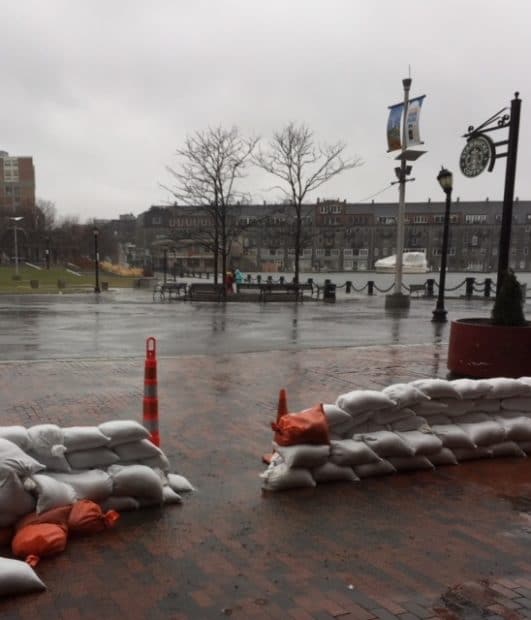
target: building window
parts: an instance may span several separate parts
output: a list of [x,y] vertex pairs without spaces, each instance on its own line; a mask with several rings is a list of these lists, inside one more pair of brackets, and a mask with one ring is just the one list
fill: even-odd
[[321,206],[320,209],[320,213],[323,214],[327,214],[328,212],[328,207],[326,206]]
[[161,225],[162,223],[162,218],[157,216],[153,216],[151,220],[152,225]]
[[413,220],[413,223],[416,224],[426,224],[428,223],[428,219],[427,216],[415,216]]
[[333,206],[331,210],[332,213],[336,214],[340,214],[341,212],[341,207],[339,206]]
[[340,253],[340,250],[338,249],[332,249],[331,252],[331,256],[338,257]]
[[367,257],[368,255],[368,249],[366,248],[360,248],[358,254],[360,255],[358,256]]
[[315,252],[316,257],[320,257],[324,255],[324,249],[320,248],[317,248]]
[[473,215],[465,215],[465,223],[468,224],[472,224],[487,223],[487,215],[480,215],[477,214]]
[[345,248],[343,251],[344,256],[347,257],[351,257],[353,256],[353,252],[352,248]]

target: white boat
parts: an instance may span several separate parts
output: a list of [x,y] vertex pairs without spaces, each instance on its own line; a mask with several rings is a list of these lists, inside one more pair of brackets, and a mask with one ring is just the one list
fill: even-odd
[[[402,273],[425,273],[429,271],[427,260],[424,252],[404,252],[402,256]],[[396,264],[396,255],[392,255],[387,257],[380,259],[375,262],[375,272],[386,273],[395,272]]]

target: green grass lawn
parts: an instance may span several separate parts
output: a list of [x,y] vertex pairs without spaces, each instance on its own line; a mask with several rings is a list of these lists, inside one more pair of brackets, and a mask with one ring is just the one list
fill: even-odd
[[[15,273],[15,266],[0,266],[0,293],[56,293],[60,291],[64,293],[90,292],[94,290],[95,282],[95,272],[83,272],[79,276],[64,268],[54,267],[48,270],[44,269],[39,270],[24,264],[19,264],[19,279],[14,279]],[[100,271],[99,275],[100,287],[103,291],[103,283],[108,283],[108,288],[133,288],[139,277],[124,277]],[[59,281],[65,284],[62,289],[59,285]],[[39,283],[32,287],[32,281]]]

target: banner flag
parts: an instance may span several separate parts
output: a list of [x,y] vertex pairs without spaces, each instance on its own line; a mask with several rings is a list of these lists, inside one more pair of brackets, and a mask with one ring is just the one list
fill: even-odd
[[401,141],[401,118],[404,105],[401,103],[389,107],[390,110],[387,129],[388,152],[394,151],[402,148]]
[[423,143],[420,138],[419,125],[419,121],[421,108],[425,95],[409,100],[406,122],[406,147],[418,145]]

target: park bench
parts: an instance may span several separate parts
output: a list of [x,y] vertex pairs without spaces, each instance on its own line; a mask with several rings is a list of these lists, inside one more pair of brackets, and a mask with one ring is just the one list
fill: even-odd
[[265,302],[274,295],[281,294],[295,296],[296,300],[303,301],[304,295],[304,291],[309,291],[313,296],[313,287],[310,283],[305,284],[283,283],[262,283],[260,286],[260,300]]
[[426,293],[426,284],[424,283],[422,284],[410,284],[409,287],[409,291],[410,295],[415,293],[417,297],[420,292],[423,295],[427,294]]
[[153,301],[165,301],[166,297],[170,302],[173,296],[174,299],[180,297],[181,293],[186,297],[187,288],[187,284],[183,282],[166,282],[164,283],[157,283],[153,291]]
[[213,301],[211,300],[219,301],[223,298],[224,288],[224,284],[206,283],[193,283],[188,286],[187,296],[189,300],[202,300]]

